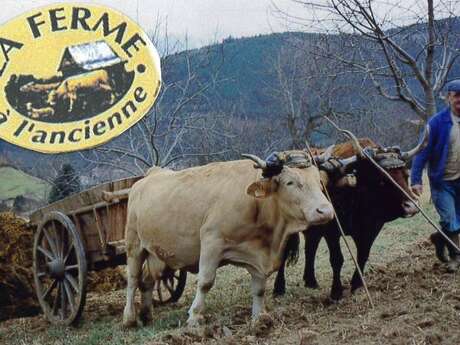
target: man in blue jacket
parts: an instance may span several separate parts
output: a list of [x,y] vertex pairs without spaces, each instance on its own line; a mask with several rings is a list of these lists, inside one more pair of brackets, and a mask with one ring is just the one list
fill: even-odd
[[[447,87],[449,106],[432,117],[428,122],[430,129],[429,141],[427,147],[418,154],[413,162],[411,174],[411,185],[415,194],[419,195],[423,192],[422,181],[422,171],[428,162],[428,173],[432,199],[440,218],[440,224],[444,233],[459,247],[460,219],[460,95],[460,79],[448,82]],[[456,272],[460,266],[460,253],[443,238],[437,231],[429,237],[434,245],[438,259],[444,262],[448,262],[448,271]],[[446,245],[448,249],[450,261],[445,254]]]

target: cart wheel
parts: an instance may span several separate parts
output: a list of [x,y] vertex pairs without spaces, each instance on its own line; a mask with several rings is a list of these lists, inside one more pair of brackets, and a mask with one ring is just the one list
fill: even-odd
[[182,294],[186,284],[187,272],[183,270],[175,271],[171,269],[167,268],[163,273],[160,281],[156,282],[155,287],[153,291],[153,303],[156,305],[162,305],[178,301]]
[[38,299],[46,318],[53,324],[70,325],[78,319],[85,303],[87,279],[87,263],[83,244],[79,234],[71,220],[65,215],[59,212],[54,211],[47,214],[37,229],[34,237],[33,260],[33,267],[35,286]]

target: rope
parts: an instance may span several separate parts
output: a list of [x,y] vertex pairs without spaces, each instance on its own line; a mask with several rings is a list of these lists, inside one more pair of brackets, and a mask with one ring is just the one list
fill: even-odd
[[[372,309],[375,307],[362,272],[356,259],[346,238],[346,236],[340,221],[336,212],[329,193],[323,181],[321,179],[321,184],[327,198],[331,203],[334,213],[334,217],[346,246],[349,253],[351,257],[362,282],[367,296]],[[308,151],[311,156],[315,166],[318,168],[317,163],[314,158],[308,142],[306,142],[306,146]]]
[[430,224],[445,238],[456,250],[460,252],[459,248],[435,223],[425,212],[409,194],[396,182],[394,180],[389,173],[378,164],[367,152],[363,151],[364,156],[370,160],[390,181],[394,185],[410,200],[421,213]]
[[[415,206],[421,213],[424,217],[444,238],[453,248],[460,252],[460,248],[444,233],[426,213],[410,195],[395,181],[387,171],[383,168],[365,151],[362,148],[357,141],[357,144],[361,150],[361,154],[367,158],[372,164],[378,168],[380,172],[384,174],[385,177],[405,195]],[[353,140],[355,138],[351,132],[344,130],[338,127],[333,121],[326,117],[325,117],[336,129],[348,136]]]

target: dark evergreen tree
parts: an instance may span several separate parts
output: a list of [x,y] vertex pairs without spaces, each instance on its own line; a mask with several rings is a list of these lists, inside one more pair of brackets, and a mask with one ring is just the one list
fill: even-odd
[[51,203],[62,199],[66,197],[75,193],[79,192],[81,188],[79,177],[75,172],[71,164],[63,164],[62,168],[58,175],[54,181],[53,186],[48,200],[50,204]]

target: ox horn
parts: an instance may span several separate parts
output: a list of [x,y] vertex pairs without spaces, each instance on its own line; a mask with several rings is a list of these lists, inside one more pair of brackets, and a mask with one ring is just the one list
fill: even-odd
[[352,139],[351,140],[352,145],[357,153],[361,155],[363,150],[359,142],[359,141],[355,135],[351,132],[347,130],[340,130],[344,133],[349,135],[348,136]]
[[430,132],[428,124],[425,128],[425,130],[424,135],[422,140],[417,146],[412,149],[408,151],[404,152],[401,153],[401,157],[404,161],[408,161],[411,159],[422,150],[427,146]]
[[337,130],[343,133],[349,137],[350,139],[351,137],[352,144],[357,153],[361,155],[362,153],[362,148],[360,144],[358,139],[356,137],[351,131],[340,128],[338,125],[326,116],[323,117]]
[[255,162],[256,164],[253,166],[256,168],[262,169],[266,169],[267,165],[267,164],[264,160],[260,158],[255,155],[249,154],[241,154],[242,157],[249,159]]
[[354,156],[344,159],[339,159],[339,160],[343,167],[347,167],[346,166],[353,163],[357,161],[358,158],[357,155],[354,155]]
[[325,162],[330,158],[331,158],[335,145],[331,145],[320,155],[314,158],[319,165]]

